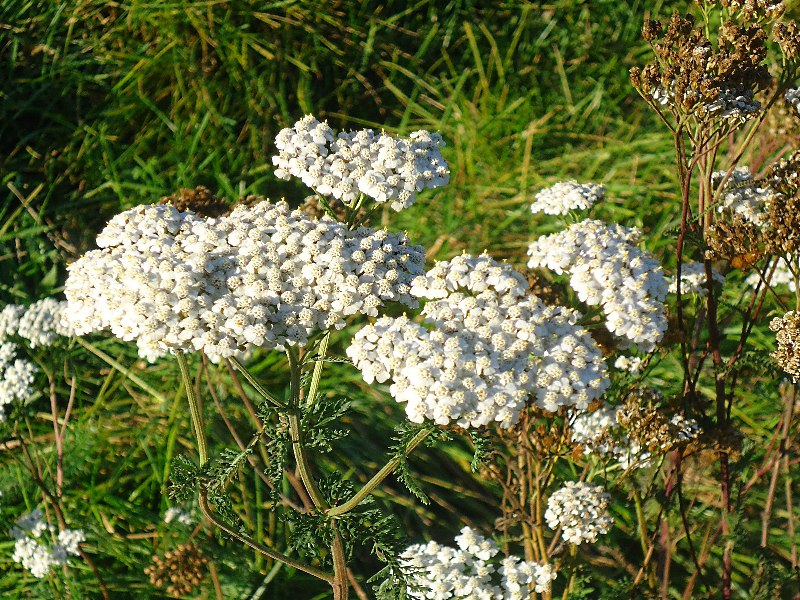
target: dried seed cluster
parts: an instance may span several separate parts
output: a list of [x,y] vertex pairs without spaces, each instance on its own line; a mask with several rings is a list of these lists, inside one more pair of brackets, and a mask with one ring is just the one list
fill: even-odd
[[637,394],[628,399],[624,405],[618,408],[616,415],[617,421],[630,439],[635,441],[642,450],[654,454],[662,454],[697,438],[702,431],[695,420],[680,414],[675,414],[670,417],[656,407],[646,405],[642,396]]
[[145,569],[144,573],[149,576],[151,584],[159,588],[165,588],[169,595],[179,597],[190,594],[195,587],[201,583],[204,577],[204,573],[208,560],[193,543],[186,543],[165,554],[163,558],[154,554],[152,558],[152,564]]
[[181,189],[178,193],[160,198],[159,203],[172,205],[180,212],[191,211],[200,216],[207,217],[219,217],[227,214],[231,211],[231,207],[225,199],[216,197],[207,187],[199,186],[193,189]]
[[643,28],[643,37],[650,42],[656,55],[656,60],[641,69],[636,67],[631,70],[631,81],[644,97],[655,103],[668,106],[674,116],[691,115],[701,121],[720,119],[735,125],[755,117],[762,107],[755,97],[756,92],[767,87],[771,80],[768,70],[762,63],[766,57],[766,33],[757,25],[740,25],[731,20],[724,22],[719,29],[715,46],[707,37],[702,27],[695,28],[693,16],[682,17],[676,11],[665,27],[660,21],[646,21]]

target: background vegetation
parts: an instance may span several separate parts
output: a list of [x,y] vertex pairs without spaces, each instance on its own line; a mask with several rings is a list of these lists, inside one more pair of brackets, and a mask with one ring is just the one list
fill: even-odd
[[[306,2],[5,0],[0,7],[0,302],[24,304],[60,292],[67,264],[93,245],[95,235],[110,216],[136,204],[151,202],[180,188],[203,185],[230,199],[252,193],[299,204],[306,192],[300,183],[280,182],[272,176],[273,137],[308,112],[340,129],[367,125],[400,133],[422,128],[439,131],[449,145],[443,150],[453,172],[451,185],[426,195],[393,222],[437,258],[486,250],[521,267],[529,240],[556,227],[544,217],[530,215],[529,204],[538,188],[565,178],[605,183],[610,199],[598,209],[599,217],[645,228],[645,245],[669,265],[679,205],[671,138],[628,82],[628,68],[647,62],[649,47],[639,36],[643,19],[672,11],[660,1],[613,0],[534,2],[415,1],[355,2],[316,0]],[[70,521],[88,531],[88,549],[112,593],[160,597],[142,573],[150,558],[192,535],[211,536],[162,524],[172,456],[193,453],[193,441],[176,367],[165,360],[151,366],[138,359],[134,346],[98,338],[91,343],[94,354],[73,343],[58,360],[87,375],[77,383],[76,408],[65,442],[65,505]],[[415,456],[411,463],[432,503],[410,502],[402,485],[392,483],[380,499],[400,518],[411,540],[420,541],[423,533],[446,543],[464,522],[489,532],[500,515],[500,490],[470,472],[470,445],[457,439]],[[363,388],[354,368],[334,369],[325,384],[332,395],[350,396],[355,411],[347,423],[353,434],[340,441],[333,459],[355,465],[346,477],[360,481],[383,462],[392,429],[403,417],[394,403]],[[215,580],[227,597],[312,597],[313,583],[288,569],[273,573],[268,589],[261,586],[272,565],[222,539],[207,545],[215,574],[203,583],[202,594],[213,595]],[[36,503],[35,487],[5,449],[0,452],[0,514],[7,525]],[[0,595],[57,598],[61,592],[28,576],[9,559],[13,542],[0,528]],[[770,394],[756,394],[738,405],[744,429],[756,444],[772,433],[778,419]],[[259,479],[238,481],[240,497],[257,508],[247,518],[279,541],[283,528],[257,502],[266,492]],[[228,372],[209,365],[210,378],[233,424],[246,429],[249,416],[234,397]],[[33,422],[44,472],[52,461],[50,416],[42,399],[41,423]],[[745,594],[758,561],[740,544],[734,585]],[[214,438],[220,446],[234,444],[218,410],[207,406]],[[253,366],[266,380],[281,378],[276,358],[263,356]],[[772,335],[765,328],[752,339],[767,348]],[[81,579],[88,595],[95,593],[89,573]],[[376,571],[376,562],[358,566],[357,572]],[[69,386],[60,381],[58,395],[68,398]],[[608,582],[619,575],[609,567]]]

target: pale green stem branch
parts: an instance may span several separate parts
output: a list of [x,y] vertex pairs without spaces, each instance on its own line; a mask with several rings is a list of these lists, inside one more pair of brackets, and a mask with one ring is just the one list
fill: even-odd
[[228,526],[223,522],[216,518],[209,504],[205,490],[200,492],[200,508],[204,515],[207,519],[226,533],[252,549],[257,551],[270,558],[284,563],[289,566],[318,578],[332,584],[334,578],[333,575],[297,561],[281,553],[271,549],[256,542],[249,537],[238,532]]
[[279,408],[286,409],[287,407],[284,403],[279,400],[271,393],[262,386],[240,361],[232,356],[229,360],[245,378],[256,390],[264,398]]
[[[396,457],[392,459],[361,488],[351,499],[340,505],[333,507],[326,511],[326,514],[331,517],[339,516],[348,512],[357,506],[368,496],[373,492],[376,487],[398,467],[400,463],[400,459]],[[410,441],[403,453],[407,456],[427,437],[434,431],[430,429],[426,429],[421,431]]]
[[208,455],[206,438],[202,418],[199,407],[198,399],[196,395],[194,385],[189,372],[185,356],[183,352],[177,351],[176,356],[183,380],[187,395],[191,418],[194,429],[198,447],[198,452],[201,466],[205,465],[208,460]]
[[315,397],[318,392],[319,385],[330,338],[330,331],[326,331],[319,343],[317,353],[317,357],[314,368],[307,398],[306,399],[306,404],[309,405],[315,401]]

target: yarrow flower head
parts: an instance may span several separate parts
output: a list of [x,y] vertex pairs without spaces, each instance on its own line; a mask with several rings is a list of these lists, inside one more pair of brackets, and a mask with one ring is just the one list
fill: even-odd
[[785,93],[784,97],[787,103],[792,109],[793,115],[800,117],[800,88],[789,88]]
[[561,406],[585,407],[604,392],[609,383],[601,351],[586,331],[576,324],[580,314],[568,308],[547,306],[535,296],[527,294],[528,284],[521,274],[485,255],[477,256],[463,255],[449,261],[437,263],[427,274],[414,279],[411,294],[429,300],[422,311],[424,326],[412,321],[407,317],[380,319],[358,331],[346,352],[368,383],[393,381],[389,391],[396,401],[406,403],[406,414],[412,422],[432,421],[441,425],[455,423],[462,427],[480,427],[495,422],[505,429],[516,423],[530,396],[544,410],[555,411]]
[[[769,281],[771,286],[784,285],[788,287],[788,291],[794,293],[796,289],[796,283],[792,269],[800,273],[800,256],[795,256],[790,258],[792,265],[791,269],[785,257],[778,258],[771,277]],[[749,274],[745,281],[749,286],[754,287],[758,286],[762,281],[761,274],[757,271]]]
[[99,250],[91,251],[70,266],[65,288],[71,321],[78,335],[108,328],[122,340],[136,340],[141,355],[151,361],[169,352],[202,350],[212,359],[237,355],[254,348],[279,349],[296,344],[303,345],[315,331],[344,327],[346,317],[355,314],[378,315],[378,308],[393,300],[414,309],[419,302],[409,294],[412,279],[423,272],[424,249],[410,244],[404,235],[363,227],[353,230],[326,217],[317,221],[283,203],[262,202],[237,206],[227,217],[207,218],[163,204],[137,207],[114,217],[98,237]]
[[442,187],[449,182],[449,167],[439,151],[445,145],[440,135],[423,130],[414,132],[407,138],[397,138],[384,133],[376,134],[370,129],[335,134],[329,125],[309,115],[295,123],[294,127],[281,130],[275,139],[279,154],[272,157],[276,176],[282,179],[297,177],[318,194],[332,197],[347,204],[351,203],[362,193],[381,203],[389,203],[393,210],[399,211],[413,204],[419,191]]
[[[700,297],[705,297],[708,293],[706,273],[704,264],[699,262],[689,262],[681,265],[681,290],[682,294],[694,294]],[[724,284],[725,280],[725,276],[712,269],[712,279],[715,284]],[[668,291],[671,293],[677,293],[677,277],[673,275],[670,279]]]
[[484,537],[468,527],[464,527],[455,539],[457,547],[444,546],[432,541],[426,544],[416,544],[409,547],[400,555],[399,566],[407,582],[407,593],[410,598],[432,600],[448,600],[454,598],[505,600],[523,600],[528,598],[530,588],[539,593],[550,591],[552,582],[557,574],[551,565],[527,561],[515,556],[499,557],[499,549],[493,540]]
[[163,519],[164,523],[169,524],[173,522],[173,521],[185,526],[190,526],[194,524],[194,520],[190,514],[181,508],[175,507],[170,507],[165,511]]
[[634,343],[643,351],[651,351],[662,338],[667,326],[664,302],[668,287],[661,266],[653,256],[633,245],[639,242],[639,230],[609,224],[596,220],[586,220],[574,224],[564,231],[539,238],[528,247],[529,268],[545,267],[559,274],[566,272],[570,274],[570,286],[577,292],[579,299],[591,306],[601,305],[606,313],[606,329],[627,341],[627,345]]
[[784,371],[792,376],[794,383],[800,379],[800,313],[796,311],[789,311],[782,317],[775,317],[770,324],[770,330],[775,333],[778,346],[777,350],[773,352],[772,356]]
[[20,518],[10,532],[12,537],[16,540],[12,557],[15,562],[19,563],[36,577],[41,578],[47,575],[53,567],[67,564],[68,556],[77,556],[79,552],[79,544],[85,541],[85,534],[80,530],[65,529],[58,533],[56,542],[52,543],[52,538],[55,533],[55,528],[44,520],[42,510],[36,509],[31,513]]
[[597,541],[598,535],[608,533],[614,521],[607,510],[611,496],[604,492],[603,487],[583,482],[568,481],[564,486],[553,493],[548,500],[545,518],[549,527],[554,530],[561,526],[564,539],[570,543],[579,545],[585,542],[593,543]]
[[23,401],[31,397],[34,392],[33,384],[35,374],[38,370],[34,364],[29,361],[15,357],[19,347],[9,342],[0,342],[0,422],[6,421],[5,407],[16,401]]
[[0,311],[0,342],[13,336],[17,336],[26,340],[32,349],[38,346],[49,346],[60,336],[69,337],[73,335],[72,329],[66,321],[66,302],[57,300],[53,298],[45,298],[27,306],[13,304],[7,305]]
[[[726,182],[721,195],[718,210],[721,213],[727,210],[740,215],[747,221],[760,227],[768,224],[767,204],[777,196],[777,192],[767,183],[760,180],[756,180],[747,166],[741,166],[734,169]],[[712,187],[718,187],[725,175],[726,171],[720,171],[712,174]]]
[[614,363],[614,367],[620,370],[629,372],[633,375],[637,375],[641,370],[644,360],[640,357],[618,356]]
[[597,184],[580,184],[575,181],[567,181],[558,183],[537,193],[535,202],[531,203],[531,210],[534,214],[541,212],[551,215],[563,215],[572,210],[581,210],[588,209],[605,195],[605,186]]
[[616,461],[622,469],[627,469],[632,466],[639,468],[648,466],[650,454],[635,440],[627,436],[617,420],[617,408],[606,405],[592,412],[576,411],[571,424],[571,440],[583,447],[584,454],[593,454],[605,458],[610,458]]

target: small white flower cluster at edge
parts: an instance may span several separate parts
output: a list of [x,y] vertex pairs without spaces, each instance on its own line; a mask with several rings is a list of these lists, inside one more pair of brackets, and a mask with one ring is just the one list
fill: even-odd
[[667,283],[660,265],[657,260],[634,245],[639,242],[640,232],[636,229],[607,224],[597,220],[585,220],[574,224],[564,231],[541,237],[529,246],[529,268],[545,267],[559,274],[566,272],[570,273],[570,286],[577,292],[579,299],[591,306],[602,305],[605,312],[607,329],[616,335],[638,345],[639,349],[646,352],[653,350],[666,331],[667,325],[664,302],[667,292]]
[[792,109],[795,115],[800,117],[800,88],[789,88],[785,93],[784,97],[787,103]]
[[603,198],[605,193],[605,186],[598,184],[581,184],[576,181],[559,182],[548,188],[542,190],[535,195],[536,200],[531,205],[531,210],[533,214],[542,212],[549,215],[563,215],[572,210],[582,210],[590,208],[599,200]]
[[[746,220],[758,226],[765,226],[768,222],[768,216],[766,210],[767,203],[775,198],[777,194],[770,185],[763,182],[756,183],[748,166],[741,166],[734,169],[726,182],[721,195],[719,205],[717,209],[720,213],[726,210],[739,214]],[[717,188],[725,175],[726,171],[720,171],[712,174],[712,187]]]
[[0,342],[0,423],[7,419],[5,407],[15,401],[23,401],[30,397],[33,393],[34,376],[38,369],[32,362],[15,357],[19,347],[9,342]]
[[614,521],[608,512],[610,497],[602,487],[579,481],[569,481],[549,497],[545,514],[545,519],[549,527],[554,530],[561,527],[563,538],[571,544],[579,545],[585,542],[593,543],[597,541],[598,535],[608,533]]
[[571,426],[571,441],[583,445],[584,455],[593,454],[614,459],[623,470],[633,466],[637,468],[642,468],[650,465],[650,453],[642,449],[638,441],[632,439],[624,433],[617,420],[617,408],[605,405],[591,413],[575,411]]
[[[785,257],[780,257],[772,273],[770,280],[770,285],[787,285],[789,292],[795,293],[796,288],[796,284],[794,276]],[[762,281],[759,271],[755,270],[746,278],[745,282],[752,287],[756,287]],[[793,256],[791,259],[795,271],[800,272],[800,256]]]
[[275,176],[286,180],[292,176],[300,178],[309,187],[320,195],[333,197],[349,205],[362,193],[381,203],[389,202],[393,210],[400,211],[412,205],[418,192],[443,186],[449,182],[450,170],[439,149],[445,145],[440,135],[422,130],[414,132],[407,138],[398,138],[382,133],[377,135],[370,129],[335,134],[332,128],[325,122],[320,122],[311,115],[307,115],[290,128],[282,129],[275,138],[279,154],[271,158],[276,167]]
[[[708,294],[706,273],[704,264],[700,262],[688,262],[681,265],[681,294],[694,294],[700,297],[704,297]],[[714,283],[721,285],[725,283],[725,276],[712,269],[712,279]],[[669,279],[669,293],[677,294],[677,276],[674,276]]]
[[425,275],[414,279],[411,294],[429,300],[422,311],[425,327],[406,318],[381,318],[357,332],[346,352],[368,383],[392,380],[389,392],[397,402],[405,403],[409,421],[420,423],[427,419],[441,425],[455,423],[462,427],[480,427],[495,422],[506,429],[516,423],[530,396],[544,410],[555,411],[561,406],[584,407],[603,394],[609,383],[601,351],[587,332],[576,323],[580,314],[568,308],[548,306],[528,292],[528,282],[509,265],[498,263],[487,255],[476,256],[463,255],[446,262],[439,262]]
[[194,520],[188,512],[178,507],[170,507],[165,511],[163,519],[164,523],[169,524],[173,522],[173,521],[185,526],[190,526],[194,524]]
[[515,556],[499,557],[500,550],[493,540],[485,538],[468,527],[464,527],[455,539],[458,548],[441,545],[433,541],[408,547],[400,556],[400,568],[407,580],[407,592],[410,598],[425,600],[448,600],[454,598],[467,598],[475,600],[527,600],[530,596],[530,588],[539,593],[548,592],[557,574],[552,565],[523,560]]
[[79,556],[79,544],[86,540],[84,532],[80,530],[67,529],[60,531],[53,542],[55,528],[43,519],[43,513],[39,508],[31,513],[20,518],[10,532],[12,537],[16,540],[12,559],[20,564],[38,578],[46,577],[52,567],[66,564],[69,556]]
[[44,298],[26,307],[21,305],[11,304],[5,306],[0,312],[0,342],[14,335],[26,339],[32,349],[38,346],[49,346],[60,336],[69,337],[73,335],[72,329],[66,321],[66,302],[57,300],[53,298]]
[[617,357],[614,363],[614,367],[620,370],[626,371],[633,375],[638,375],[640,372],[644,362],[642,358],[634,356],[632,357],[622,355]]
[[256,347],[270,349],[305,343],[315,331],[344,327],[346,317],[357,313],[376,317],[384,302],[395,301],[415,309],[419,302],[409,294],[411,280],[424,271],[424,248],[410,244],[404,235],[361,227],[353,231],[327,217],[316,221],[300,210],[292,211],[285,202],[263,202],[250,206],[240,205],[227,216],[207,219],[166,205],[139,206],[115,216],[97,238],[100,250],[90,251],[70,266],[65,288],[72,323],[78,335],[109,328],[121,340],[136,340],[140,355],[152,361],[168,352],[203,350],[212,360],[240,355]]

